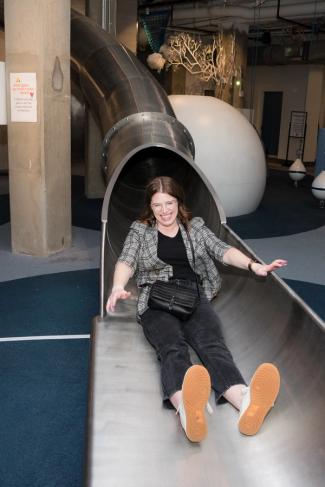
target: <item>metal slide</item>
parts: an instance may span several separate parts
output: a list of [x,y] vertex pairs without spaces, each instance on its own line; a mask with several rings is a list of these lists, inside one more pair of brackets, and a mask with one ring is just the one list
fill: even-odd
[[324,458],[325,452],[324,428],[325,392],[325,338],[323,324],[290,290],[278,277],[272,276],[265,280],[258,280],[232,269],[221,269],[224,277],[223,291],[214,303],[223,321],[225,335],[239,365],[248,380],[258,364],[266,360],[276,363],[282,373],[282,386],[277,405],[255,438],[242,437],[237,430],[237,414],[229,404],[215,407],[214,414],[209,418],[209,437],[202,445],[190,444],[181,431],[178,419],[171,411],[162,409],[159,381],[159,367],[152,350],[143,337],[141,328],[135,321],[135,300],[122,304],[116,316],[105,317],[104,306],[115,262],[130,224],[136,217],[142,205],[144,188],[147,181],[156,174],[168,174],[181,179],[189,196],[188,203],[194,214],[201,215],[210,227],[225,240],[249,253],[237,236],[228,228],[216,195],[206,179],[193,164],[194,148],[190,135],[175,118],[167,98],[148,72],[127,50],[85,18],[76,15],[72,20],[72,63],[79,73],[81,87],[100,122],[104,137],[103,156],[106,167],[107,188],[102,213],[101,313],[93,323],[87,475],[87,485],[94,487],[114,486],[118,487],[261,486],[322,486],[325,478]]
[[97,118],[103,134],[103,158],[106,168],[107,188],[102,212],[101,304],[100,315],[93,321],[89,406],[88,449],[86,485],[93,487],[230,487],[239,485],[253,487],[290,487],[323,486],[325,477],[325,433],[324,429],[325,393],[325,346],[324,323],[275,275],[261,281],[231,268],[221,268],[224,280],[222,292],[214,304],[222,320],[227,341],[247,381],[258,364],[264,361],[274,362],[280,369],[282,377],[281,391],[276,406],[256,437],[242,437],[237,430],[237,412],[228,404],[215,406],[213,415],[208,417],[209,436],[201,445],[188,443],[173,412],[162,408],[159,381],[159,365],[152,350],[143,337],[140,326],[135,321],[135,298],[121,305],[115,316],[105,317],[104,306],[115,262],[130,223],[137,215],[142,203],[145,183],[156,174],[169,174],[181,180],[189,196],[188,203],[194,214],[201,215],[210,227],[226,241],[251,253],[227,226],[215,192],[201,172],[193,166],[194,147],[190,134],[175,118],[167,97],[135,57],[88,19],[72,13],[72,68],[91,109]]

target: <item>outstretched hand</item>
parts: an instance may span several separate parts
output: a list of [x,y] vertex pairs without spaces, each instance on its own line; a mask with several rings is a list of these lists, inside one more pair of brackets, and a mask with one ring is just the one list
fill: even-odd
[[265,277],[266,276],[271,272],[287,265],[287,260],[279,259],[275,260],[269,264],[265,264],[255,263],[252,265],[252,269],[255,274],[259,276]]
[[109,312],[114,312],[117,301],[121,299],[123,300],[127,299],[131,296],[131,292],[126,291],[122,288],[114,289],[114,287],[107,301],[106,307],[106,311]]

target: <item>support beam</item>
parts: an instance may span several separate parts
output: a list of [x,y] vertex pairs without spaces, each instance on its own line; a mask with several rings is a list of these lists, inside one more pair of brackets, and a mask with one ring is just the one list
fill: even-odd
[[[45,2],[41,0],[31,0],[25,3],[18,0],[5,0],[6,65],[8,102],[15,105],[9,112],[8,121],[8,141],[12,246],[13,252],[44,256],[61,250],[71,245],[71,186],[70,135],[70,0],[54,0]],[[36,77],[35,95],[36,101],[36,121],[28,120],[28,110],[24,114],[19,107],[18,94],[14,95],[13,91],[10,87],[10,78],[15,80],[24,79],[26,73],[34,73]],[[22,121],[16,121],[18,111]]]

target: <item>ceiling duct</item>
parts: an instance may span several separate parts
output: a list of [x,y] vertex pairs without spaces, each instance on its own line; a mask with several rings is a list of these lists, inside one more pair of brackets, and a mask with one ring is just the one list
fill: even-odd
[[276,44],[256,47],[252,46],[248,48],[248,65],[274,65],[297,64],[301,63],[310,64],[325,63],[325,39],[311,42],[309,41],[297,44],[285,45]]
[[[306,23],[298,22],[295,20],[288,18],[284,17],[280,14],[281,4],[281,0],[277,0],[277,17],[275,17],[279,20],[282,20],[288,23],[302,27],[305,29],[309,29],[314,30],[315,24],[314,22],[315,18],[314,18],[316,13],[317,1],[314,2],[313,6],[314,10],[314,14],[313,18],[312,23],[311,25],[307,25]],[[323,29],[319,29],[318,32],[325,32]],[[318,10],[317,13],[319,13]]]
[[[258,23],[276,21],[280,10],[277,5],[267,7],[263,5],[259,7],[229,6],[226,4],[223,6],[215,6],[197,3],[179,6],[173,5],[173,26],[180,25],[183,21],[189,28],[189,21],[191,21],[193,26],[202,26],[203,21],[209,22],[213,19],[217,19],[221,23],[226,20],[233,19],[240,21],[247,22],[251,24],[256,23],[257,11],[258,13]],[[281,16],[286,22],[289,18],[293,21],[299,19],[314,18],[316,14],[320,16],[325,14],[325,2],[318,3],[316,7],[314,2],[310,3],[303,2],[303,3],[296,2],[295,4],[281,5]]]

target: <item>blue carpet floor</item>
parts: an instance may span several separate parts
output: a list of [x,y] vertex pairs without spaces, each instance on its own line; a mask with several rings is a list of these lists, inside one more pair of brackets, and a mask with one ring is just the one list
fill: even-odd
[[[308,279],[302,281],[283,277],[284,281],[325,321],[325,285],[313,283],[312,267],[318,265],[319,259],[322,259],[322,241],[313,242],[312,248],[315,253],[312,257],[308,251],[308,239],[312,236],[306,232],[320,228],[325,228],[325,210],[320,208],[318,200],[312,195],[311,190],[312,177],[308,176],[300,182],[298,188],[295,188],[286,171],[269,170],[265,192],[262,200],[256,211],[250,214],[226,219],[228,224],[244,241],[248,240],[248,245],[252,246],[255,238],[255,243],[264,240],[257,247],[261,250],[265,246],[268,250],[265,254],[271,254],[272,238],[290,236],[295,242],[300,240],[303,233],[307,234],[305,247],[302,249],[296,244],[298,254],[296,259],[296,263],[301,259],[308,260],[311,264],[308,270]],[[287,254],[287,248],[283,247],[283,254],[273,256],[273,258],[287,257],[290,267],[290,254]],[[295,241],[295,234],[300,234],[300,238]],[[315,268],[315,274],[319,274],[319,269]],[[293,250],[296,245],[290,245]],[[319,251],[317,256],[317,247]]]
[[321,319],[325,322],[325,305],[324,301],[325,293],[325,286],[323,285],[290,279],[285,279],[285,282],[309,305],[311,309],[317,313]]
[[37,342],[13,342],[0,344],[0,363],[1,377],[0,386],[1,408],[0,436],[1,440],[0,471],[0,487],[81,487],[83,483],[87,406],[87,383],[89,340],[57,340]]
[[229,218],[227,220],[228,225],[243,239],[250,239],[267,238],[279,236],[290,235],[307,231],[325,225],[325,211],[319,207],[319,201],[311,194],[311,185],[313,178],[308,176],[300,182],[298,188],[294,187],[293,182],[285,171],[269,170],[265,192],[262,200],[257,210],[250,214],[242,216]]
[[99,273],[98,269],[50,274],[0,283],[0,307],[1,311],[0,322],[0,337],[10,337],[40,335],[54,335],[85,334],[90,333],[91,320],[98,313],[99,305]]
[[[85,445],[89,356],[89,339],[54,340],[0,342],[0,361],[1,379],[0,383],[1,415],[0,437],[2,446],[0,458],[0,487],[82,487],[85,459]],[[99,304],[98,269],[52,274],[0,283],[0,337],[30,337],[42,335],[89,335],[92,318],[98,313]]]

